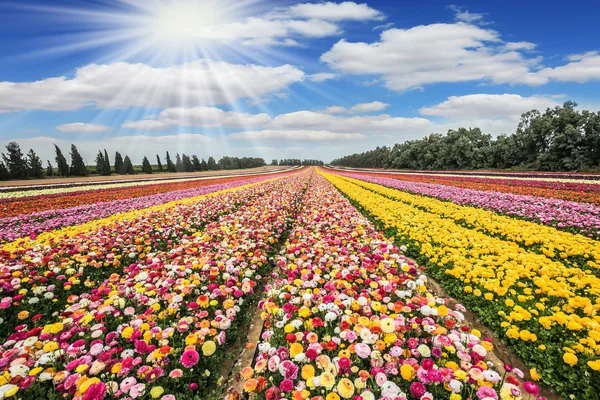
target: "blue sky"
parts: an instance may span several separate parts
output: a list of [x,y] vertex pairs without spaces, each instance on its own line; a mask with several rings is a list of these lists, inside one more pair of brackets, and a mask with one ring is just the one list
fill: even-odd
[[134,161],[166,151],[196,154],[201,157],[230,155],[272,158],[320,158],[325,160],[454,128],[478,126],[491,135],[513,132],[523,111],[548,108],[573,99],[583,108],[600,111],[600,56],[596,23],[600,18],[600,6],[595,2],[579,2],[572,8],[558,2],[464,2],[424,1],[313,2],[234,0],[88,0],[4,1],[0,5],[0,144],[15,140],[26,150],[33,148],[45,159],[53,159],[52,142],[64,148],[74,142],[90,164],[99,148],[129,153]]

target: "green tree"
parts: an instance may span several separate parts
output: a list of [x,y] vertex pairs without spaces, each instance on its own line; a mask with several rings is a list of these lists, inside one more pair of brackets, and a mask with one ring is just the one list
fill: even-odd
[[208,166],[207,162],[203,159],[202,158],[201,165],[201,171],[208,171]]
[[106,166],[106,162],[103,154],[100,150],[97,155],[95,160],[96,164],[96,173],[100,175],[104,175],[104,171]]
[[134,171],[133,165],[128,155],[126,155],[124,160],[123,163],[123,173],[126,174],[135,174],[135,169]]
[[20,149],[19,145],[15,142],[11,142],[6,146],[7,154],[2,153],[2,157],[6,166],[9,171],[10,179],[24,179],[28,177],[28,169],[27,162],[23,154]]
[[185,154],[182,154],[181,160],[182,166],[183,171],[188,172],[192,172],[194,171],[194,167],[190,157]]
[[196,155],[194,155],[191,157],[191,161],[193,166],[193,170],[196,171],[201,171],[201,163],[199,159]]
[[152,167],[148,159],[144,156],[142,164],[142,172],[143,172],[147,174],[151,174],[152,172]]
[[46,175],[48,177],[52,177],[53,175],[53,167],[50,161],[51,160],[47,160]]
[[30,177],[41,178],[43,177],[43,168],[41,159],[37,155],[33,149],[31,149],[27,155],[27,160],[28,174]]
[[218,169],[217,164],[214,158],[212,156],[208,158],[208,160],[207,164],[208,170],[216,170]]
[[177,168],[175,164],[172,161],[170,157],[169,152],[166,152],[166,156],[167,170],[169,172],[177,172]]
[[103,175],[110,176],[112,171],[112,170],[109,157],[107,152],[105,148],[104,151],[104,159],[105,163],[103,167]]
[[9,171],[6,167],[4,163],[5,162],[0,161],[0,180],[2,181],[11,179],[10,178],[10,173]]
[[57,163],[58,172],[59,176],[67,177],[70,173],[70,170],[69,165],[67,161],[59,147],[55,144],[55,149],[56,155],[55,160]]
[[124,163],[122,155],[117,151],[115,154],[115,161],[114,163],[115,173],[120,174],[125,174]]
[[160,159],[159,155],[157,154],[156,156],[158,172],[163,172],[163,166]]
[[176,156],[175,167],[176,165],[176,172],[183,172],[184,170],[182,159],[179,153],[177,153]]
[[279,165],[278,164],[278,160],[277,159],[273,159],[270,165],[275,166]]
[[85,163],[76,146],[73,143],[71,146],[71,161],[70,174],[74,176],[88,176],[89,172]]

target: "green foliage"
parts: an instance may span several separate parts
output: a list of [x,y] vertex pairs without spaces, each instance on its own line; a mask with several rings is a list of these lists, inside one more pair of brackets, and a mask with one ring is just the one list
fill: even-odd
[[52,177],[53,175],[53,167],[50,161],[51,160],[47,160],[46,175],[46,177]]
[[193,170],[196,171],[201,171],[201,164],[199,158],[195,155],[194,154],[191,158],[191,161],[193,166]]
[[277,159],[273,159],[270,165],[272,166],[276,166],[278,165],[278,161]]
[[201,171],[208,171],[208,166],[207,162],[203,159],[202,158],[201,165]]
[[[218,161],[217,165],[218,169],[227,170],[238,169],[253,168],[260,167],[266,165],[265,161],[261,158],[247,157],[237,158],[239,157],[231,157],[225,156]],[[209,159],[209,166],[210,164],[210,157]]]
[[152,167],[147,157],[145,157],[143,158],[142,167],[142,172],[147,173],[145,174],[150,174],[154,171],[152,171]]
[[43,171],[42,162],[33,149],[31,149],[27,155],[27,161],[28,173],[29,177],[38,178],[43,178]]
[[114,163],[115,173],[120,174],[125,174],[124,163],[122,155],[118,152],[116,152],[115,155],[115,161]]
[[60,149],[57,145],[53,145],[55,146],[56,155],[55,159],[57,163],[58,171],[59,176],[67,177],[70,173],[70,169],[65,157]]
[[126,174],[135,174],[135,170],[134,169],[131,161],[128,155],[126,155],[124,160],[123,163],[123,173]]
[[[325,164],[320,160],[312,159],[299,160],[301,159],[280,159],[278,165],[285,166],[316,166]],[[270,164],[272,165],[276,165],[278,164],[272,164],[278,160],[272,160],[274,161]]]
[[11,142],[6,146],[7,154],[2,153],[2,157],[7,168],[9,172],[9,179],[24,179],[28,177],[28,169],[27,162],[23,154],[20,149],[19,145],[15,142]]
[[10,179],[10,173],[5,164],[1,161],[0,162],[0,180],[6,180]]
[[169,172],[177,172],[177,168],[175,164],[172,161],[168,152],[166,152],[166,156],[167,170]]
[[105,148],[104,151],[104,163],[105,161],[102,171],[102,175],[109,176],[111,175],[111,166],[109,157],[107,152]]
[[541,112],[534,110],[524,113],[514,134],[498,136],[495,140],[477,128],[451,130],[445,135],[434,133],[422,139],[409,141],[395,145],[391,148],[385,146],[361,153],[347,156],[334,160],[331,164],[362,168],[390,168],[428,170],[477,169],[488,168],[521,168],[548,171],[564,171],[585,170],[600,167],[600,112],[580,111],[575,110],[576,103],[568,102],[561,106]]
[[81,155],[78,151],[77,147],[73,143],[71,146],[71,161],[70,174],[74,176],[88,176],[89,172]]
[[157,161],[157,164],[158,172],[163,172],[163,166],[160,159],[159,155],[157,153],[156,157]]
[[208,170],[217,170],[218,168],[217,164],[214,158],[209,156],[207,164]]

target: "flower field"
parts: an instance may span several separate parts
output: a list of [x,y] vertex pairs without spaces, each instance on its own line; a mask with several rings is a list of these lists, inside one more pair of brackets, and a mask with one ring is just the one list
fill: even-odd
[[[266,400],[435,400],[546,399],[535,381],[540,380],[565,398],[596,399],[600,388],[600,210],[595,204],[513,192],[469,188],[383,174],[305,169],[270,174],[128,185],[54,188],[46,191],[3,193],[0,228],[0,399],[57,399]],[[466,307],[433,291],[429,280],[435,279],[496,333],[497,338],[484,336],[465,316]],[[505,343],[529,366],[527,372],[504,364],[494,350]],[[239,383],[231,368],[249,342],[257,342],[257,350],[248,363],[239,365]],[[247,337],[254,315],[264,322],[259,337]]]
[[[575,394],[577,398],[593,398],[599,388],[600,352],[600,276],[598,269],[600,254],[600,242],[589,237],[562,231],[545,225],[508,217],[475,206],[485,207],[468,201],[468,193],[453,199],[454,188],[423,186],[391,179],[351,174],[355,177],[325,174],[332,183],[391,235],[408,247],[407,253],[426,266],[428,275],[438,279],[450,293],[460,299],[505,341],[540,375],[542,380],[563,394]],[[541,220],[533,211],[528,217]],[[494,192],[486,192],[486,196],[495,196]],[[498,200],[498,208],[505,204]]]

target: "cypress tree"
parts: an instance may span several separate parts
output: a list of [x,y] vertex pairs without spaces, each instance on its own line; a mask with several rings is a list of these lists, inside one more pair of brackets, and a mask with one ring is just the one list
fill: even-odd
[[167,172],[177,172],[176,166],[175,165],[172,161],[168,152],[166,154]]
[[184,170],[183,164],[181,156],[180,156],[178,152],[176,155],[176,163],[175,161],[176,168],[176,172],[183,172]]
[[190,157],[185,154],[183,154],[182,157],[182,167],[183,171],[188,172],[192,172],[194,171],[194,167],[192,161],[191,163]]
[[47,160],[46,175],[48,177],[52,177],[53,175],[53,167],[50,161],[51,160]]
[[27,162],[28,166],[29,174],[30,177],[41,178],[43,175],[43,171],[42,162],[33,149],[29,150]]
[[124,162],[122,157],[120,153],[116,151],[115,156],[115,160],[114,164],[115,172],[118,174],[124,174]]
[[55,159],[57,163],[58,173],[59,177],[60,176],[66,177],[69,176],[70,171],[69,166],[62,152],[59,147],[55,144],[56,157]]
[[208,166],[205,160],[203,159],[202,158],[201,165],[201,169],[199,170],[204,171],[208,171]]
[[97,155],[95,160],[96,162],[96,173],[100,175],[105,175],[105,172],[106,162],[103,154],[100,150]]
[[195,155],[193,155],[191,159],[194,171],[201,171],[201,164],[197,156]]
[[129,157],[129,156],[126,155],[123,164],[123,169],[125,174],[135,174],[135,172],[131,161]]
[[158,172],[163,172],[163,166],[160,159],[159,155],[158,154],[156,155],[158,170]]
[[103,174],[107,176],[110,176],[112,171],[111,170],[111,166],[109,157],[107,153],[106,149],[104,149],[104,160],[105,162],[103,170]]
[[2,156],[6,165],[6,166],[9,171],[9,175],[11,179],[23,179],[28,177],[28,169],[27,162],[23,154],[20,149],[19,145],[15,142],[11,142],[6,146],[7,152],[6,156],[3,152]]
[[73,143],[71,146],[71,167],[70,171],[71,175],[78,176],[87,176],[89,172],[82,157],[78,151],[78,150]]
[[147,174],[151,174],[152,172],[152,167],[148,159],[144,156],[142,164],[142,172],[143,172]]

